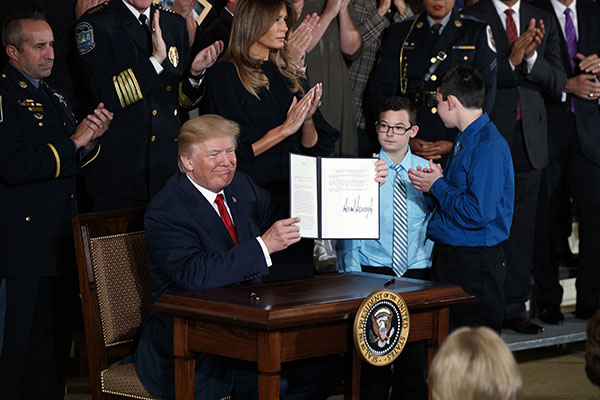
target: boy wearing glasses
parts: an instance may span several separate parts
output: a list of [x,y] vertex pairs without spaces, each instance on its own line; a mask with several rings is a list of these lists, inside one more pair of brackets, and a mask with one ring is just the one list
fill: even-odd
[[[422,169],[430,167],[428,161],[411,153],[408,143],[410,139],[416,136],[419,129],[416,124],[416,110],[411,101],[403,97],[390,97],[383,102],[376,126],[376,130],[381,149],[377,157],[385,160],[389,173],[384,184],[380,188],[380,236],[378,240],[341,240],[337,242],[338,258],[341,270],[348,272],[366,272],[417,279],[430,280],[431,254],[434,243],[426,238],[427,225],[432,212],[432,202],[423,193],[412,186],[408,178],[408,169]],[[426,370],[427,362],[424,342],[408,343],[399,357],[394,363],[394,372],[388,367],[374,367],[363,363],[361,383],[361,398],[378,399],[387,399],[392,384],[392,398],[413,399],[427,398]]]

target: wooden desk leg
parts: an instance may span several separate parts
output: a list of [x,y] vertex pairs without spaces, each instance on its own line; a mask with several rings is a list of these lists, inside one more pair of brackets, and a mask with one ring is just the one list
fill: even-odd
[[361,366],[362,359],[354,347],[349,353],[345,353],[345,356],[351,357],[352,359],[346,361],[346,370],[344,379],[345,385],[344,400],[359,400],[360,394],[360,388]]
[[280,384],[281,358],[281,332],[259,332],[258,339],[258,353],[257,357],[258,371],[259,400],[279,400]]
[[176,400],[194,400],[194,386],[195,364],[195,360],[188,348],[188,321],[181,318],[174,317],[174,354],[175,358],[174,365],[175,392]]
[[[428,372],[429,370],[433,359],[439,348],[448,335],[449,329],[449,308],[446,307],[433,312],[433,332],[432,339],[428,341],[427,349],[428,363]],[[431,386],[428,384],[429,396],[429,400],[432,400]]]

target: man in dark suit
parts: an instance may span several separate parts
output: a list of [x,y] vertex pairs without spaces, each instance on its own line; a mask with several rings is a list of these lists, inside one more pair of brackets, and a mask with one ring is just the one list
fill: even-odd
[[82,72],[95,101],[103,101],[116,115],[110,130],[102,140],[104,151],[97,161],[98,165],[86,180],[86,190],[90,193],[95,210],[119,208],[144,204],[156,193],[176,170],[175,162],[177,151],[176,135],[180,126],[179,105],[190,109],[200,97],[199,80],[205,69],[213,63],[222,49],[222,43],[218,42],[203,50],[191,62],[189,38],[185,20],[174,12],[152,6],[152,0],[118,0],[104,3],[86,12],[77,24],[75,32]]
[[439,160],[449,153],[457,133],[457,129],[447,129],[437,114],[436,91],[436,82],[448,71],[454,67],[465,64],[471,65],[478,70],[485,83],[485,110],[489,112],[492,108],[496,89],[496,57],[491,30],[482,22],[453,10],[454,0],[423,0],[426,13],[390,26],[384,36],[379,60],[374,69],[372,80],[368,88],[371,109],[375,116],[383,100],[394,95],[409,97],[417,106],[417,118],[420,128],[418,136],[409,140],[412,153],[427,159]]
[[560,58],[557,27],[551,15],[521,0],[482,0],[466,9],[464,13],[474,16],[488,23],[492,30],[497,50],[498,67],[496,96],[490,117],[510,146],[515,176],[515,201],[513,219],[509,239],[503,244],[507,262],[506,279],[504,283],[505,308],[503,326],[524,333],[539,333],[544,329],[528,319],[524,303],[530,298],[536,211],[541,171],[547,164],[548,157],[546,112],[543,94],[558,99],[567,79]]
[[[247,175],[236,171],[235,150],[239,128],[237,124],[216,115],[207,114],[188,121],[182,126],[178,139],[180,173],[173,176],[150,203],[145,218],[148,264],[154,285],[153,296],[154,301],[164,294],[176,291],[218,287],[258,278],[268,274],[271,263],[270,254],[284,249],[300,240],[298,218],[289,218],[274,222],[276,215],[268,193],[253,183]],[[151,394],[162,398],[173,398],[174,392],[172,317],[162,314],[153,314],[144,325],[136,353],[136,367],[140,378]],[[198,353],[196,364],[195,399],[221,398],[231,393],[237,398],[257,398],[257,376],[255,367],[221,357]],[[288,379],[287,397],[293,398],[324,399],[340,377],[339,358],[335,356],[305,361],[283,368],[282,375]]]
[[63,399],[68,359],[71,343],[72,317],[77,298],[71,219],[77,212],[75,177],[79,168],[87,165],[98,155],[100,148],[94,141],[108,129],[112,116],[101,103],[93,113],[78,124],[66,97],[50,83],[46,82],[52,70],[54,58],[52,30],[41,14],[20,14],[6,19],[3,31],[3,42],[9,61],[4,68],[0,80],[0,280],[6,289],[4,334],[0,362],[0,392],[3,399]]
[[542,180],[540,212],[544,212],[538,226],[540,247],[536,251],[536,262],[534,266],[537,299],[541,310],[540,319],[550,323],[563,323],[564,317],[560,311],[563,290],[559,282],[557,257],[551,244],[556,236],[558,211],[554,208],[556,189],[561,177],[565,177],[579,214],[579,261],[576,284],[577,294],[575,317],[588,319],[600,305],[600,269],[597,264],[600,257],[600,214],[597,209],[600,202],[600,109],[597,101],[600,96],[600,56],[600,9],[590,0],[539,0],[536,4],[551,14],[560,30],[559,35],[561,60],[567,75],[567,81],[563,88],[561,97],[550,101],[547,107],[549,132],[549,161],[546,178]]

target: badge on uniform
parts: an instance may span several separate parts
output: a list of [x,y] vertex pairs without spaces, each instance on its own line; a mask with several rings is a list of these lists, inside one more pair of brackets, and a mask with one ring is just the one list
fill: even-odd
[[92,26],[87,22],[80,22],[76,27],[75,33],[76,39],[76,43],[79,54],[82,55],[87,54],[95,48],[94,34]]
[[492,31],[492,29],[488,24],[486,28],[487,39],[487,43],[489,48],[495,53],[497,52],[495,42]]
[[175,46],[171,46],[168,51],[168,56],[169,60],[176,69],[179,63],[179,55],[176,47]]

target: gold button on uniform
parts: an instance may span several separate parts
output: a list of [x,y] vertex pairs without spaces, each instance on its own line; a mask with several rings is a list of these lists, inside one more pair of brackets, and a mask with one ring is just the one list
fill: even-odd
[[437,79],[437,75],[433,74],[430,79],[432,81],[436,81]]
[[152,112],[152,115],[155,116],[157,115],[157,111],[155,108]]
[[166,90],[167,92],[171,91],[172,88],[169,84],[167,87],[166,85]]
[[151,138],[151,141],[154,142],[156,140],[156,136],[153,135]]
[[38,125],[41,127],[44,125],[43,122],[39,122]]
[[74,194],[71,194],[70,197],[72,199],[74,199]]
[[178,111],[176,108],[173,112],[174,116],[177,116],[178,115]]
[[31,218],[29,217],[27,217],[25,218],[26,222],[30,222],[31,220]]
[[463,58],[466,62],[468,60],[468,56],[464,56]]
[[431,62],[432,64],[436,62],[436,57],[432,57],[430,60],[430,64]]
[[66,126],[66,122],[63,122],[63,126]]
[[431,109],[431,113],[434,114],[438,113],[437,112],[437,108],[436,107],[432,107]]

